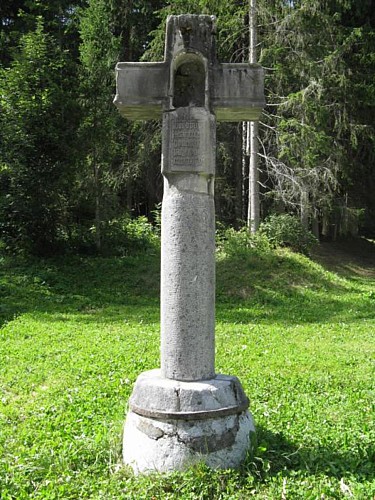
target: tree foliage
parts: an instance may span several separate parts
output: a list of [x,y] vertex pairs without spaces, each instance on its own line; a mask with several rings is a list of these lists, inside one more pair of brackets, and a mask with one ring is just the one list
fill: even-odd
[[[152,216],[155,205],[161,201],[160,146],[160,122],[132,123],[120,118],[112,104],[115,89],[114,66],[116,61],[163,60],[165,24],[168,14],[194,13],[217,15],[217,53],[221,62],[240,62],[248,60],[249,40],[249,2],[233,0],[177,0],[173,2],[130,0],[69,0],[45,2],[4,0],[0,7],[1,34],[0,65],[1,112],[0,117],[0,225],[3,238],[9,249],[45,254],[64,247],[77,248],[77,240],[93,241],[95,235],[98,251],[113,221],[132,215]],[[267,105],[260,123],[260,158],[261,215],[287,211],[299,215],[303,222],[317,231],[334,224],[345,232],[350,225],[343,223],[348,214],[361,214],[364,231],[375,233],[374,105],[375,99],[374,67],[375,40],[372,1],[336,0],[297,0],[293,2],[257,0],[259,62],[265,67]],[[238,226],[247,213],[248,177],[241,125],[224,123],[218,126],[216,202],[218,220]]]
[[45,32],[43,20],[38,17],[35,29],[21,37],[17,54],[9,68],[2,69],[0,82],[1,94],[1,141],[3,145],[1,152],[1,221],[3,233],[7,244],[17,249],[26,249],[39,254],[52,253],[64,238],[64,222],[67,215],[72,166],[71,158],[75,152],[74,136],[76,128],[76,101],[70,87],[74,83],[70,63],[53,38]]
[[103,0],[90,0],[87,8],[83,10],[80,19],[80,33],[81,37],[80,52],[80,100],[82,111],[80,130],[80,135],[82,147],[82,160],[81,167],[85,174],[82,178],[81,191],[92,205],[95,215],[94,222],[96,246],[100,252],[102,240],[102,225],[108,217],[108,205],[112,194],[110,189],[111,169],[117,149],[116,138],[117,115],[112,104],[114,93],[113,69],[119,53],[119,39],[110,32],[110,12],[107,2]]
[[261,30],[262,46],[260,62],[268,69],[266,81],[268,97],[268,106],[264,118],[264,162],[276,194],[283,202],[297,207],[301,213],[308,211],[315,217],[332,212],[334,206],[349,193],[349,202],[355,206],[366,206],[370,214],[374,213],[375,205],[369,201],[368,192],[361,183],[363,177],[357,173],[367,165],[366,180],[372,185],[374,181],[373,159],[374,129],[369,117],[375,101],[369,97],[374,94],[374,33],[370,23],[372,14],[369,1],[362,2],[361,7],[354,1],[331,1],[325,2],[300,0],[289,4],[277,3],[272,10],[263,1],[260,13],[263,23]]

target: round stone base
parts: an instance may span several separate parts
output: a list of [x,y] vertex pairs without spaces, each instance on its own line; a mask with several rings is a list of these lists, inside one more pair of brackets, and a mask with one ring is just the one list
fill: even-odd
[[236,468],[244,460],[251,445],[251,434],[256,432],[251,414],[247,411],[248,401],[237,378],[218,374],[214,379],[196,382],[182,382],[162,378],[158,369],[139,375],[129,404],[130,410],[127,416],[124,430],[123,453],[124,463],[131,466],[135,473],[145,473],[154,471],[163,472],[174,470],[182,470],[198,462],[203,462],[212,468]]

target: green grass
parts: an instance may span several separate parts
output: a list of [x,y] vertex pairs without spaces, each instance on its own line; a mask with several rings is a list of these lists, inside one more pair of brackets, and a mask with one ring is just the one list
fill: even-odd
[[126,405],[138,373],[159,366],[159,255],[144,255],[122,258],[75,258],[37,262],[3,258],[0,267],[0,500],[33,498],[60,499],[248,499],[288,499],[375,498],[375,341],[375,280],[369,263],[354,264],[349,260],[338,269],[339,259],[329,268],[305,257],[285,251],[244,252],[218,256],[217,301],[217,372],[238,375],[251,401],[251,409],[257,425],[258,443],[254,456],[250,456],[240,470],[212,471],[201,465],[182,473],[136,477],[121,465],[121,437]]

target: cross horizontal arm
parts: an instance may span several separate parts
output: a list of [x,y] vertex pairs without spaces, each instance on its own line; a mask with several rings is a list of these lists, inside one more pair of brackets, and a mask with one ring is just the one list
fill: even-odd
[[216,66],[213,72],[213,79],[212,106],[215,114],[218,121],[253,121],[258,120],[265,103],[263,82],[264,78],[263,68],[259,65],[244,63],[234,63],[236,64],[223,63]]
[[165,62],[124,62],[116,64],[116,77],[117,91],[114,103],[122,115],[131,120],[140,120],[157,119],[161,118],[165,100],[168,94],[168,67]]
[[[166,62],[129,62],[127,63],[117,63],[116,70],[117,92],[114,102],[122,115],[131,120],[137,120],[160,119],[167,102],[170,93],[169,66]],[[218,121],[253,121],[258,119],[265,104],[263,86],[264,74],[261,66],[246,63],[240,64],[223,63],[215,65],[212,72],[211,97],[211,105]]]

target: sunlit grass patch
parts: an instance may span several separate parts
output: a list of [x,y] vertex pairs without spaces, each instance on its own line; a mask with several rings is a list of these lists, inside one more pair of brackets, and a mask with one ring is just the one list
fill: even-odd
[[251,401],[251,410],[256,421],[258,442],[254,453],[238,471],[212,471],[201,465],[186,472],[136,477],[121,465],[121,436],[126,407],[135,380],[140,372],[159,366],[159,257],[151,256],[105,259],[97,258],[39,262],[3,261],[0,271],[1,312],[3,323],[0,333],[0,499],[56,498],[155,499],[174,498],[230,499],[259,498],[372,498],[375,494],[375,407],[374,280],[368,274],[338,274],[302,256],[286,251],[270,251],[218,257],[216,364],[217,372],[238,375]]

